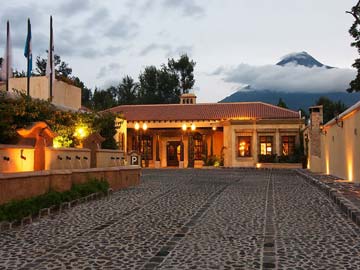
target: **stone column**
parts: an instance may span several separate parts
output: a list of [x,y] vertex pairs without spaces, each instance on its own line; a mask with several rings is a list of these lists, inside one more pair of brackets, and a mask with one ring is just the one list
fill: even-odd
[[193,168],[194,166],[194,150],[193,137],[191,133],[189,133],[188,140],[188,167]]
[[159,141],[159,135],[156,135],[156,155],[155,164],[155,168],[160,168],[160,156]]
[[254,158],[254,162],[257,163],[258,161],[258,145],[259,145],[257,133],[255,129],[253,131],[253,149],[254,153],[252,154]]
[[279,129],[276,129],[275,136],[275,153],[277,156],[281,156],[281,151],[280,142],[281,144]]

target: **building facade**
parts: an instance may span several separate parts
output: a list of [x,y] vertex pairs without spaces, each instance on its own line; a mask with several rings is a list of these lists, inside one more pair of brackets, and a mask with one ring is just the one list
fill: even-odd
[[180,104],[134,105],[124,105],[112,108],[108,111],[123,114],[124,118],[116,138],[119,143],[120,149],[127,152],[136,151],[141,153],[145,165],[151,167],[200,167],[211,160],[215,160],[227,167],[253,167],[260,161],[265,161],[274,158],[284,159],[293,157],[300,142],[300,130],[304,128],[304,121],[297,112],[260,102],[218,103],[212,103],[196,104],[196,97],[190,93],[181,97]]
[[359,183],[360,181],[360,153],[359,149],[360,141],[360,101],[327,123],[323,124],[323,110],[322,106],[310,107],[310,122],[305,131],[305,139],[307,139],[308,151],[309,154],[308,167],[311,171],[321,173],[330,174],[343,179]]

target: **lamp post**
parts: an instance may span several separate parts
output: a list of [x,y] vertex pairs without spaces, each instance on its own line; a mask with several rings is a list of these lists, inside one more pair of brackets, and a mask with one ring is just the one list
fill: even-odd
[[[143,149],[145,162],[145,167],[148,167],[148,160],[147,156],[148,152],[147,154],[148,151],[147,140],[146,143],[143,143],[142,137],[141,139],[141,144],[143,145]],[[143,138],[143,133],[144,135],[147,129],[147,125],[145,122],[142,127],[143,132],[142,136]]]
[[139,145],[139,127],[140,129],[139,123],[135,123],[134,129],[135,127],[136,134],[135,139],[136,137],[135,144],[135,150],[138,152],[140,152]]
[[148,152],[148,148],[147,141],[145,144],[143,141],[143,136],[148,128],[146,123],[143,123],[141,129],[139,123],[135,123],[134,128],[136,132],[136,140],[135,144],[136,150],[140,156],[141,157],[143,157],[145,161],[145,166],[148,166],[148,160],[147,156]]
[[183,123],[182,128],[183,133],[181,134],[180,151],[180,162],[179,167],[182,168],[184,167],[184,133],[186,133],[187,129],[187,127],[185,123],[184,125]]
[[190,132],[188,134],[189,141],[188,158],[188,167],[194,168],[194,147],[192,131],[193,133],[196,129],[196,126],[193,122],[190,127]]

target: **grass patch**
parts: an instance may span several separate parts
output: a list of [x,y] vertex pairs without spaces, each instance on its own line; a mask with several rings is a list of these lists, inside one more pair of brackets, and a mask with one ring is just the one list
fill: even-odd
[[20,200],[15,200],[0,206],[0,221],[11,221],[20,220],[24,217],[31,215],[32,216],[36,215],[41,209],[48,208],[53,205],[58,206],[64,202],[69,202],[73,200],[81,198],[94,193],[100,192],[106,195],[109,185],[107,181],[103,179],[99,180],[94,178],[83,184],[74,184],[70,190],[63,192],[59,192],[51,191],[45,194],[36,197]]

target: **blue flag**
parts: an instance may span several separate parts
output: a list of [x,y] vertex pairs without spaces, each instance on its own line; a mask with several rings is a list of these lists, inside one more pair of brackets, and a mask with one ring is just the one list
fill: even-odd
[[32,68],[32,53],[31,36],[31,28],[30,19],[28,19],[28,30],[25,47],[24,51],[24,55],[28,60],[27,72],[28,76],[31,76]]

